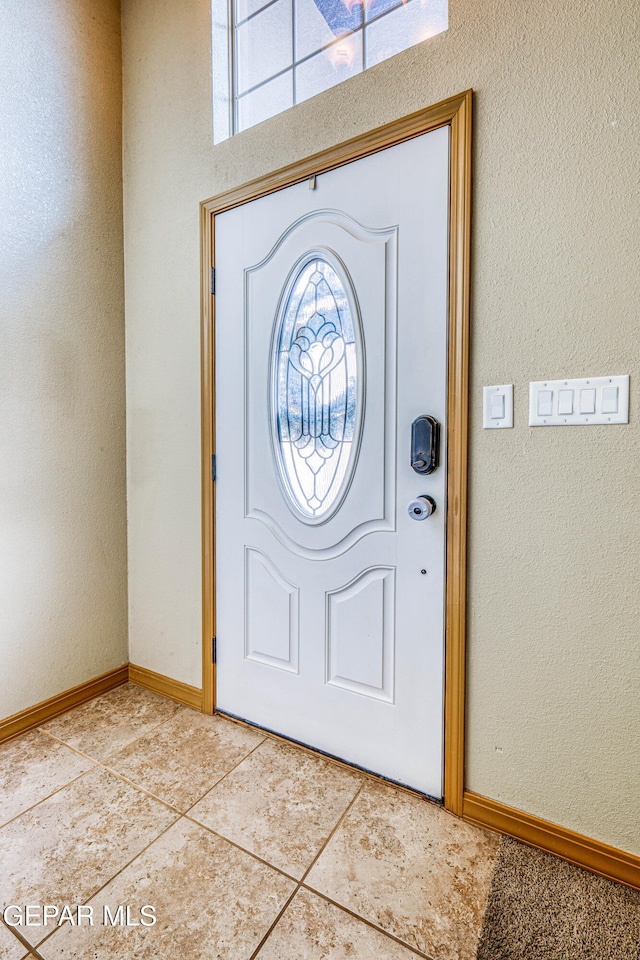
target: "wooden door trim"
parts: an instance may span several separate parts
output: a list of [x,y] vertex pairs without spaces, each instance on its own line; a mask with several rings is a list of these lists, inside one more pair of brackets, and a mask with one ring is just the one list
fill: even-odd
[[444,757],[444,800],[446,808],[461,816],[463,811],[466,630],[466,561],[470,249],[472,94],[470,90],[387,124],[209,199],[200,205],[201,231],[202,358],[202,444],[203,712],[212,713],[215,708],[215,666],[211,661],[211,648],[215,630],[215,485],[212,481],[211,464],[215,449],[215,299],[210,286],[211,269],[215,264],[213,217],[217,214],[443,126],[451,126],[450,181],[449,334],[448,385],[448,497],[446,575]]

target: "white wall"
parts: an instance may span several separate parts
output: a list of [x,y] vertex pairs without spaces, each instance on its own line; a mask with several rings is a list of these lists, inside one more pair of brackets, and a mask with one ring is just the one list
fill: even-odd
[[123,275],[122,234],[120,10],[115,0],[0,0],[0,480],[0,718],[10,715],[127,661]]
[[[125,226],[129,488],[130,645],[132,661],[191,684],[200,685],[199,200],[472,86],[475,100],[469,600],[468,788],[631,851],[640,854],[637,786],[640,781],[639,638],[640,560],[638,366],[640,120],[637,77],[640,7],[628,0],[576,5],[572,0],[450,0],[450,29],[443,34],[219,146],[211,147],[210,30],[208,0],[123,0],[125,112]],[[630,426],[531,430],[527,425],[527,384],[532,378],[631,373]],[[514,382],[517,426],[511,431],[482,432],[481,385]]]

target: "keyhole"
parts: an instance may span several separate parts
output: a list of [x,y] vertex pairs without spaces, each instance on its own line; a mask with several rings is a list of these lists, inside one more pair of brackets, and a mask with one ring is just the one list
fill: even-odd
[[421,569],[421,571],[420,571],[422,575],[426,575],[427,571],[426,569]]
[[422,512],[421,508],[417,507],[416,507],[413,509],[413,513],[417,516],[419,516],[421,513]]

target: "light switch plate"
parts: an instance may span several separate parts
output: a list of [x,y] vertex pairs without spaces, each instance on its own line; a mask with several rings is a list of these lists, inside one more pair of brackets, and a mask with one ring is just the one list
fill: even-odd
[[[483,427],[488,429],[495,428],[513,428],[513,384],[503,385],[487,386],[483,388]],[[504,415],[499,416],[500,412]]]
[[537,381],[530,383],[529,412],[529,425],[534,426],[610,424],[628,424],[629,388],[629,375],[619,376]]

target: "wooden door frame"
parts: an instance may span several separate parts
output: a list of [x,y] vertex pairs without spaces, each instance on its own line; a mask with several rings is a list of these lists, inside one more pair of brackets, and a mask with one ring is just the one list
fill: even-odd
[[459,816],[463,815],[465,692],[468,409],[472,97],[470,90],[411,114],[214,197],[200,204],[202,279],[202,438],[203,712],[215,712],[215,665],[212,661],[212,639],[215,633],[215,485],[212,479],[212,458],[215,453],[215,297],[211,292],[211,268],[215,266],[214,218],[217,214],[443,126],[451,126],[450,157],[450,221],[448,339],[448,424],[446,566],[444,755],[444,806]]

